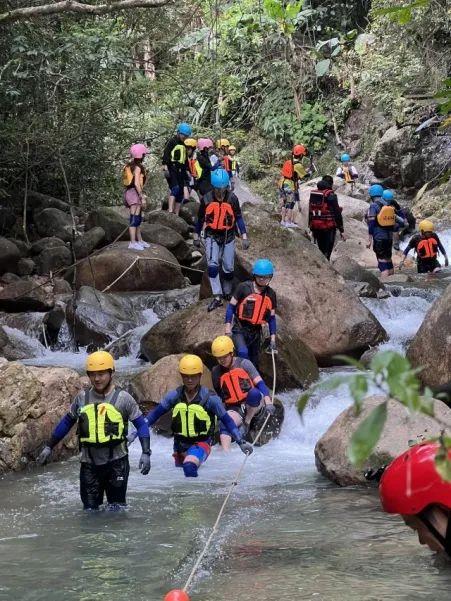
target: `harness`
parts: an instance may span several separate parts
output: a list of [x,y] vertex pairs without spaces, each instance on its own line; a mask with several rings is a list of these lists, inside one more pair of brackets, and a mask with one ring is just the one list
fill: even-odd
[[419,258],[424,259],[436,258],[438,253],[437,249],[438,245],[436,239],[431,237],[432,238],[422,238],[418,243],[416,249],[417,254]]
[[247,371],[240,367],[235,367],[224,373],[220,377],[220,386],[224,402],[228,405],[232,405],[242,402],[246,397],[248,393],[254,386],[254,385]]
[[183,387],[177,388],[178,400],[172,411],[172,430],[175,435],[189,440],[194,439],[199,442],[207,440],[212,437],[216,424],[216,416],[212,413],[207,411],[205,407],[210,397],[209,391],[204,392],[202,388],[199,394],[200,402],[194,403],[189,403],[184,400]]
[[268,322],[273,306],[270,297],[263,293],[263,294],[253,292],[246,296],[238,305],[237,311],[239,320],[245,321],[250,323],[253,325],[262,325]]
[[78,430],[79,442],[81,446],[92,447],[109,447],[111,448],[120,444],[126,440],[127,430],[127,425],[124,421],[122,414],[116,409],[115,405],[121,390],[116,388],[112,398],[111,402],[91,403],[89,400],[89,390],[85,390],[85,395],[84,404],[80,411],[78,423]]
[[322,191],[317,189],[311,192],[309,200],[309,223],[312,230],[329,230],[337,228],[334,214],[331,209],[327,199],[332,192],[330,189]]
[[205,212],[205,225],[215,231],[224,232],[234,229],[235,224],[235,216],[233,208],[225,199],[223,202],[213,201],[207,204]]

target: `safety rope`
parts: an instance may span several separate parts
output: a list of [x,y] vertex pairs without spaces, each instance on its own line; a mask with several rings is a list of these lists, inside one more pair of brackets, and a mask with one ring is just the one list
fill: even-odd
[[[242,472],[250,455],[247,453],[230,486],[227,494],[223,502],[211,532],[196,562],[193,567],[187,580],[182,590],[186,593],[209,547],[214,536],[218,529],[219,523],[229,499],[234,489],[238,484]],[[276,386],[276,367],[274,350],[271,350],[272,360],[273,374],[272,403],[274,403],[275,390]],[[270,417],[270,414],[268,414],[263,424],[252,443],[252,446],[255,446],[259,439]]]

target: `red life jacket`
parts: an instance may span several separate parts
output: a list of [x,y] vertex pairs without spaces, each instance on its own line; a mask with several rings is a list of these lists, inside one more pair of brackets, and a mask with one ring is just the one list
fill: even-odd
[[235,215],[232,206],[226,201],[221,202],[213,201],[209,203],[208,202],[205,213],[205,222],[208,227],[214,230],[221,231],[227,231],[232,229],[235,225]]
[[225,155],[222,160],[223,164],[223,168],[228,172],[231,172],[232,170],[231,165],[231,161],[229,156],[227,155]]
[[242,402],[246,397],[248,393],[254,386],[254,385],[247,371],[240,367],[236,367],[222,374],[220,378],[220,385],[224,402],[228,405],[236,404]]
[[309,202],[309,222],[311,230],[328,230],[336,228],[336,223],[334,215],[327,200],[328,196],[333,192],[329,189],[322,191],[317,189],[311,192]]
[[417,245],[416,250],[418,257],[422,259],[436,258],[438,253],[437,248],[438,244],[435,238],[431,237],[432,238],[422,238]]
[[251,293],[242,300],[238,305],[238,319],[246,321],[254,325],[262,325],[268,322],[273,307],[270,297],[263,294],[255,293]]
[[285,161],[282,167],[281,172],[281,176],[287,179],[293,179],[294,175],[294,167],[292,159]]

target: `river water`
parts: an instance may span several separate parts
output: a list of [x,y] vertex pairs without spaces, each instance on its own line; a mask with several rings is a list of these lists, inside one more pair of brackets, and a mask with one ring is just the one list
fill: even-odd
[[[313,451],[315,443],[339,413],[351,403],[347,392],[342,389],[310,400],[302,423],[294,405],[299,393],[294,390],[282,396],[288,410],[280,438],[257,450],[248,460],[242,480],[232,496],[211,549],[190,590],[192,601],[288,601],[310,599],[321,601],[376,601],[389,599],[449,601],[451,593],[451,569],[418,544],[416,537],[398,518],[382,514],[375,490],[340,489],[316,473]],[[74,460],[0,478],[0,601],[160,601],[169,589],[182,587],[210,531],[225,494],[244,456],[236,449],[227,457],[216,447],[197,480],[187,480],[171,463],[171,441],[152,435],[152,471],[146,478],[138,473],[139,443],[131,446],[132,471],[129,484],[129,509],[122,513],[83,514],[78,496],[78,461]],[[403,350],[407,340],[414,335],[431,303],[422,290],[412,295],[365,301],[391,335],[384,347]],[[66,355],[63,361],[77,367],[84,354]],[[134,366],[132,359],[124,360],[124,370]],[[47,363],[61,364],[62,358],[55,358]]]

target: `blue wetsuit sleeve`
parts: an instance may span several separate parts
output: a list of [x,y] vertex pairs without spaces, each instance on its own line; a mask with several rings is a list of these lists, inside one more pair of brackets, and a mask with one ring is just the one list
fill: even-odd
[[263,395],[264,396],[270,396],[270,392],[263,380],[260,380],[256,385],[256,386]]
[[374,231],[376,224],[377,209],[377,205],[374,203],[372,203],[368,211],[367,217],[368,231],[371,236],[373,236]]
[[276,333],[277,328],[276,321],[276,316],[271,314],[268,321],[269,331],[271,335],[275,335]]
[[132,420],[132,422],[136,429],[139,438],[149,438],[150,436],[148,424],[146,420],[143,415],[140,415],[139,417],[134,420]]
[[247,233],[246,227],[242,215],[238,215],[240,216],[237,216],[236,221],[238,228],[241,234],[243,234]]
[[226,310],[225,319],[225,323],[232,323],[234,316],[236,312],[237,305],[234,305],[230,303],[228,303]]
[[160,417],[172,409],[175,404],[177,399],[177,395],[172,392],[168,393],[154,409],[147,414],[146,419],[148,426],[152,426]]
[[52,433],[51,438],[48,445],[52,448],[57,444],[69,433],[71,429],[75,424],[77,420],[73,416],[69,414],[64,415],[63,417],[57,425]]

